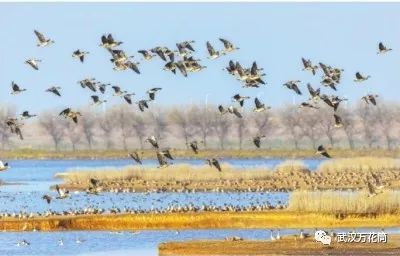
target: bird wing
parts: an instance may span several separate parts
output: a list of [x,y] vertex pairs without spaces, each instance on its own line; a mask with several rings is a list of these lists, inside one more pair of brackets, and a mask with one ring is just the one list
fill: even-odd
[[140,74],[140,72],[136,64],[130,61],[129,60],[126,64],[128,65],[128,67],[138,74]]
[[71,109],[69,108],[67,108],[65,109],[58,114],[60,115],[64,115],[64,116],[68,115],[71,111]]
[[256,108],[260,108],[264,106],[263,105],[256,96],[255,100],[255,104]]
[[342,124],[342,120],[341,117],[335,114],[334,113],[335,124],[338,125]]
[[302,95],[302,94],[297,85],[296,84],[292,84],[292,88],[298,95]]
[[226,111],[222,105],[220,105],[219,104],[218,109],[220,112],[220,113],[224,114]]
[[212,165],[214,165],[218,170],[219,171],[221,172],[221,170],[222,172],[221,167],[219,163],[218,160],[214,159],[212,159]]
[[174,160],[174,159],[170,153],[170,151],[169,150],[165,150],[164,152],[163,150],[163,155],[168,158],[172,160]]
[[367,98],[369,99],[368,100],[374,105],[376,105],[376,101],[375,97],[371,96]]
[[187,77],[187,72],[186,68],[182,62],[180,61],[176,63],[177,66],[181,73],[186,77]]
[[384,51],[386,48],[381,41],[379,44],[379,49],[380,51]]
[[363,79],[363,77],[358,71],[355,75],[357,79]]
[[238,118],[242,118],[242,114],[239,112],[237,108],[233,108],[233,112]]
[[43,34],[36,30],[34,30],[34,34],[35,33],[37,37],[40,42],[45,42],[46,40],[46,39]]
[[211,44],[209,44],[211,43],[207,41],[206,46],[207,44],[207,49],[209,53],[210,57],[212,55],[214,55],[216,54],[215,50]]
[[261,141],[259,137],[255,137],[254,139],[253,137],[253,142],[257,148],[260,148],[260,143]]
[[218,39],[223,43],[225,48],[231,48],[233,46],[232,43],[231,44],[228,40],[221,38]]
[[99,102],[99,97],[96,95],[92,95],[91,97],[95,103]]
[[197,144],[196,144],[192,142],[191,144],[190,142],[190,146],[191,148],[194,152],[196,155],[198,153],[198,149]]
[[252,75],[257,75],[258,68],[256,62],[254,61],[251,68],[251,71],[250,71]]
[[310,83],[308,83],[307,86],[309,92],[312,97],[314,97],[316,94],[316,92],[312,87]]
[[160,166],[165,165],[166,163],[166,162],[163,155],[159,152],[157,152],[157,155],[156,153],[158,161]]

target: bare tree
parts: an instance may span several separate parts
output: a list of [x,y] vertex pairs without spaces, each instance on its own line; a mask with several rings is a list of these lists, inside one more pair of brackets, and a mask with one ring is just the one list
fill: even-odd
[[350,149],[354,149],[355,147],[355,143],[354,145],[355,138],[358,132],[357,129],[357,121],[353,113],[352,109],[350,109],[346,107],[347,108],[341,108],[339,112],[338,111],[339,116],[341,116],[343,126],[343,130],[346,136]]
[[115,119],[115,123],[117,127],[119,127],[121,133],[121,137],[123,146],[123,149],[126,150],[128,149],[127,141],[130,136],[131,138],[133,134],[132,117],[132,112],[126,107],[122,105],[120,106],[114,110]]
[[149,112],[148,112],[150,116],[150,120],[149,122],[152,127],[153,133],[157,138],[163,138],[168,126],[167,122],[165,118],[165,112],[160,109],[156,109]]
[[319,128],[320,115],[318,115],[318,110],[316,109],[303,109],[300,114],[301,116],[300,123],[300,127],[304,136],[308,137],[310,139],[313,149],[316,149],[318,140],[319,140],[321,136],[321,132]]
[[248,131],[248,120],[247,116],[243,116],[242,118],[236,118],[235,121],[236,127],[237,129],[237,133],[239,145],[239,149],[241,150],[243,145],[243,140],[245,136],[245,135]]
[[375,131],[375,117],[373,106],[368,105],[370,104],[365,104],[365,102],[362,102],[358,104],[356,108],[356,112],[360,121],[361,130],[363,137],[363,139],[366,143],[369,148],[371,148],[373,144],[377,142],[378,141],[378,137],[376,132]]
[[285,131],[286,131],[293,141],[295,149],[299,149],[299,143],[301,139],[302,135],[299,126],[300,128],[300,120],[301,120],[299,115],[297,106],[289,105],[284,107],[280,110],[280,122],[281,122],[283,126]]
[[187,149],[188,147],[189,138],[193,136],[194,134],[194,130],[191,124],[191,117],[192,109],[187,110],[186,108],[182,108],[181,110],[174,108],[169,113],[169,117],[171,121],[171,124],[175,125],[179,130],[179,132],[184,138]]
[[266,136],[266,140],[267,139],[269,135],[273,133],[274,124],[272,115],[270,111],[263,111],[265,112],[257,113],[253,113],[252,117],[256,131],[257,135],[262,135]]
[[90,150],[91,150],[94,143],[95,131],[96,125],[96,121],[95,114],[91,111],[87,111],[83,113],[83,117],[81,119],[80,117],[79,123],[82,128],[82,131],[85,138],[88,144]]
[[232,124],[231,120],[228,118],[231,116],[225,115],[221,115],[218,113],[214,113],[212,126],[219,141],[220,147],[222,149],[224,149],[225,144],[230,128]]
[[112,135],[115,127],[115,120],[114,111],[109,111],[105,113],[98,117],[98,127],[102,130],[103,134],[103,138],[105,138],[106,146],[107,149],[111,149],[111,148],[113,145]]
[[59,146],[63,138],[64,134],[64,127],[60,118],[56,113],[52,112],[45,112],[40,115],[39,119],[39,123],[42,128],[44,128],[46,132],[50,135],[53,141],[55,148],[56,152],[57,151],[59,150]]
[[76,146],[80,141],[82,137],[82,131],[81,127],[77,125],[69,120],[62,120],[62,125],[66,127],[65,132],[71,143],[72,149],[74,151],[76,150]]
[[197,129],[202,138],[203,144],[204,142],[204,147],[207,148],[208,137],[212,134],[213,131],[212,126],[212,114],[210,110],[210,107],[206,105],[207,106],[199,107],[194,111],[193,120],[193,125],[198,128]]
[[329,109],[325,107],[322,108],[318,110],[318,120],[319,120],[318,124],[321,131],[328,139],[331,146],[334,147],[336,141],[336,137],[335,136],[337,133],[338,128],[335,127],[335,123],[333,114],[331,109]]
[[380,130],[385,140],[388,151],[392,149],[392,144],[394,143],[395,139],[393,135],[392,135],[395,122],[395,111],[394,107],[383,103],[382,103],[377,106],[377,108],[375,118],[374,118],[381,129]]
[[132,120],[132,126],[135,132],[135,133],[139,140],[140,145],[140,149],[143,149],[144,147],[144,139],[146,135],[146,122],[143,116],[135,115]]

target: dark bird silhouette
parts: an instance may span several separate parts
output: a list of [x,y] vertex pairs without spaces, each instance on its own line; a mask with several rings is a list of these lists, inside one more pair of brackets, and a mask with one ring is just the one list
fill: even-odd
[[43,34],[36,30],[34,30],[34,32],[38,40],[38,44],[37,45],[38,47],[42,47],[47,46],[53,43],[56,43],[53,40],[46,38]]
[[61,87],[53,86],[51,87],[46,90],[46,92],[50,92],[60,97],[61,97],[60,91],[61,89]]
[[89,53],[90,52],[82,51],[78,49],[79,50],[75,50],[72,55],[72,57],[77,58],[79,59],[81,63],[83,63],[85,58],[85,56],[89,54]]
[[289,81],[283,84],[283,86],[286,86],[287,88],[292,90],[296,92],[296,94],[301,95],[302,95],[301,91],[299,89],[297,83],[301,82],[298,80],[295,81]]
[[239,102],[240,106],[243,107],[244,103],[245,100],[251,98],[247,96],[240,96],[240,94],[235,94],[232,98],[234,101]]
[[47,204],[50,204],[52,199],[52,197],[46,194],[47,195],[43,195],[42,198],[44,200],[46,200]]
[[152,88],[146,91],[148,92],[146,92],[149,96],[150,100],[155,100],[155,93],[158,91],[162,90],[162,88]]
[[386,53],[390,51],[392,51],[392,49],[390,48],[388,48],[385,46],[384,45],[381,41],[378,46],[378,50],[377,54],[382,54]]
[[137,151],[133,151],[135,152],[129,153],[129,156],[137,163],[141,165],[142,165],[142,162],[140,157]]
[[254,145],[258,148],[260,148],[261,144],[261,139],[266,137],[264,136],[266,135],[259,135],[254,137],[253,136],[253,141]]
[[317,154],[319,154],[325,157],[330,158],[331,158],[331,157],[326,150],[323,145],[320,145],[317,149],[316,155]]
[[222,170],[220,164],[218,160],[214,158],[210,158],[212,159],[208,159],[206,160],[209,166],[213,167],[214,166],[220,173]]
[[12,81],[11,86],[12,90],[11,94],[14,95],[18,94],[24,91],[26,91],[26,89],[23,89],[18,86],[14,81]]

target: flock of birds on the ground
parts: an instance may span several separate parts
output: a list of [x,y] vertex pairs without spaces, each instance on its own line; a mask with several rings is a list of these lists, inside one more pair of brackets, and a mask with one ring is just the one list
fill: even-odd
[[[201,60],[197,59],[192,55],[195,51],[193,45],[196,41],[184,41],[176,44],[177,51],[164,46],[158,46],[150,49],[137,51],[143,56],[143,61],[149,61],[157,56],[165,62],[163,70],[177,74],[177,69],[185,78],[191,72],[198,72],[205,68],[200,62]],[[123,50],[117,47],[123,45],[122,41],[115,40],[111,34],[102,35],[100,46],[107,50],[111,56],[110,60],[115,71],[131,70],[140,75],[139,63]],[[237,61],[230,60],[228,65],[224,70],[241,82],[245,88],[254,88],[267,83],[262,79],[266,75],[256,62],[252,63],[251,67],[245,68]],[[307,108],[318,109],[317,103],[321,100],[333,109],[333,126],[339,128],[344,124],[337,111],[341,102],[348,100],[335,95],[329,96],[321,93],[320,88],[316,89],[307,83],[307,88],[310,95],[309,101],[300,103],[299,108]],[[320,68],[323,73],[321,84],[336,91],[341,81],[343,69],[330,66],[320,62],[319,65],[314,65],[311,60],[302,58],[303,70],[310,72],[315,76]],[[82,88],[86,88],[94,93],[105,94],[109,85],[114,90],[113,95],[120,97],[129,104],[133,103],[132,97],[136,94],[123,89],[119,86],[103,83],[93,78],[86,78],[78,82]],[[161,149],[159,145],[159,138],[150,135],[145,141],[151,144],[155,151],[160,168],[168,167],[171,163],[169,161],[174,159],[169,149]],[[231,98],[239,106],[227,106],[219,105],[218,110],[222,115],[232,114],[238,118],[243,118],[241,109],[250,97],[236,94]],[[223,50],[216,50],[210,42],[206,42],[209,60],[213,60],[240,49],[228,40],[219,38],[223,45]],[[23,137],[22,128],[22,120],[37,117],[26,110],[21,113],[21,118],[10,117],[6,120],[6,124],[10,129],[11,133],[16,134],[22,141]],[[149,103],[155,100],[155,96],[162,88],[157,87],[147,90],[148,99],[141,99],[135,102],[141,112],[149,108]],[[80,112],[68,106],[60,112],[60,116],[71,119],[74,123],[78,123],[79,118],[84,118]],[[36,30],[34,32],[38,40],[37,47],[46,47],[56,42]],[[300,85],[301,81],[297,80],[284,82],[283,86],[301,95]],[[72,52],[72,57],[83,63],[90,52],[78,49]],[[260,112],[267,111],[270,107],[264,104],[257,96],[254,100],[254,112]],[[11,81],[11,94],[16,95],[28,90]],[[58,86],[52,86],[45,91],[58,97],[62,97],[62,88]],[[361,98],[368,104],[376,105],[378,95],[368,94]],[[37,71],[42,60],[31,58],[24,62]],[[217,158],[206,159],[206,163],[222,172],[221,166]],[[369,80],[370,76],[356,72],[354,81],[360,83]],[[69,198],[69,192],[57,186],[56,189],[58,193],[57,199]],[[141,153],[134,151],[128,155],[138,164],[142,164]],[[194,154],[198,154],[200,141],[194,140],[188,143]],[[94,105],[99,105],[107,101],[97,94],[90,97]],[[252,138],[255,147],[260,148],[264,135],[260,134]],[[328,158],[331,157],[323,145],[319,145],[316,153]],[[378,46],[378,54],[383,54],[393,50],[384,46],[382,42]],[[90,193],[97,193],[97,180],[91,180]],[[0,162],[0,172],[9,168],[8,163]],[[51,197],[46,195],[42,198],[50,203]],[[376,189],[369,182],[368,187],[370,191]]]

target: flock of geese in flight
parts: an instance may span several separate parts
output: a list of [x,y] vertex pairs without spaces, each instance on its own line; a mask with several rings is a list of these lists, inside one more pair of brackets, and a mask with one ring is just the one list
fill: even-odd
[[[149,49],[138,50],[144,61],[149,61],[158,56],[164,63],[163,70],[177,74],[177,69],[185,78],[192,72],[198,72],[207,67],[201,65],[200,59],[196,59],[192,54],[196,52],[193,46],[196,41],[183,41],[176,44],[176,50],[163,46],[159,46]],[[130,70],[140,75],[139,62],[134,61],[134,56],[128,54],[120,48],[123,42],[114,39],[113,34],[106,34],[101,36],[100,46],[109,52],[111,56],[110,60],[115,71],[123,71]],[[263,78],[266,74],[263,72],[263,68],[259,68],[255,60],[249,68],[244,67],[237,61],[230,60],[227,67],[222,69],[241,82],[244,88],[256,88],[266,84]],[[339,128],[343,126],[343,121],[337,111],[341,102],[348,100],[335,95],[321,94],[320,88],[315,89],[308,82],[307,87],[310,96],[309,100],[300,103],[299,108],[305,108],[318,109],[317,102],[322,101],[333,109],[333,126]],[[320,62],[315,66],[311,60],[302,58],[303,70],[309,72],[313,75],[317,74],[318,70],[322,70],[322,75],[321,85],[337,91],[341,81],[343,69],[331,66]],[[103,83],[93,78],[87,78],[77,82],[83,89],[87,89],[95,93],[105,94],[109,85],[113,91],[113,96],[121,97],[127,104],[133,104],[132,97],[136,94],[123,89],[119,86]],[[208,59],[215,60],[240,49],[226,39],[219,38],[224,48],[217,51],[209,41],[205,42],[208,53]],[[251,97],[235,94],[231,100],[239,105],[237,106],[232,105],[228,106],[219,105],[218,110],[222,115],[231,114],[238,118],[243,118],[242,108],[245,102]],[[160,150],[158,138],[150,136],[145,141],[150,143],[155,150],[160,169],[171,165],[167,160],[174,160],[169,149]],[[20,118],[10,117],[5,121],[12,134],[13,133],[23,140],[22,128],[24,119],[36,117],[28,111],[23,111]],[[142,112],[149,108],[149,103],[155,100],[155,96],[162,88],[157,87],[147,90],[148,98],[134,102]],[[58,114],[63,117],[71,119],[76,124],[80,118],[84,118],[80,112],[68,106]],[[46,37],[41,32],[34,30],[37,40],[37,47],[47,47],[56,42]],[[302,95],[300,80],[289,80],[282,85],[297,94]],[[259,113],[266,111],[271,108],[263,103],[259,98],[255,97],[253,111]],[[72,52],[72,57],[84,63],[86,58],[90,53],[81,49]],[[25,92],[27,89],[21,87],[15,81],[11,82],[12,96]],[[24,62],[35,70],[39,70],[39,66],[42,60],[31,58]],[[376,105],[378,95],[370,94],[361,97],[368,104]],[[62,98],[62,88],[58,86],[52,86],[45,91]],[[364,75],[356,71],[354,82],[361,83],[369,79],[370,75]],[[94,105],[99,105],[107,101],[99,95],[95,94],[90,97]],[[221,166],[216,158],[205,160],[209,165],[222,172]],[[197,155],[201,141],[194,140],[188,145]],[[264,135],[260,134],[252,138],[254,145],[259,149]],[[381,42],[378,46],[378,54],[384,54],[392,51]],[[329,158],[331,157],[323,145],[320,145],[316,153]],[[141,164],[141,155],[137,152],[133,152],[129,155],[136,163]],[[1,163],[4,170],[9,167]]]

